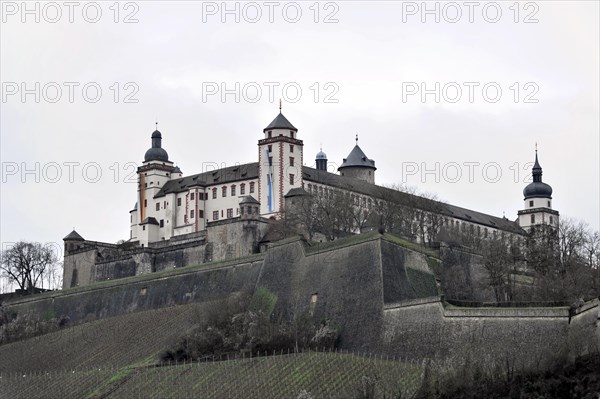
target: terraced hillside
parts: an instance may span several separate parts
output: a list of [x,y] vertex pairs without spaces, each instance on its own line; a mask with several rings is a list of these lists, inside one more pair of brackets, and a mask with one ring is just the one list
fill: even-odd
[[213,398],[296,398],[304,389],[315,398],[346,398],[355,396],[360,389],[373,385],[380,398],[385,393],[388,397],[401,391],[405,394],[416,391],[422,380],[422,367],[389,359],[374,358],[345,353],[305,353],[165,366],[158,365],[158,354],[206,312],[211,303],[192,304],[130,314],[86,323],[41,336],[0,346],[0,398],[173,398],[190,397]]
[[75,370],[106,366],[121,367],[141,362],[145,359],[155,362],[157,353],[165,348],[184,331],[191,326],[194,320],[199,317],[210,303],[202,303],[170,307],[118,316],[82,324],[37,337],[0,346],[0,373],[13,372],[31,372],[55,370]]
[[314,398],[352,398],[371,385],[378,397],[396,397],[399,392],[410,395],[419,387],[422,379],[422,368],[417,365],[408,365],[398,361],[378,359],[343,353],[317,353],[313,352],[248,359],[198,363],[161,367],[128,367],[118,370],[108,369],[26,375],[1,375],[0,392],[11,398],[45,398],[50,397],[73,398],[212,398],[296,398],[304,390]]

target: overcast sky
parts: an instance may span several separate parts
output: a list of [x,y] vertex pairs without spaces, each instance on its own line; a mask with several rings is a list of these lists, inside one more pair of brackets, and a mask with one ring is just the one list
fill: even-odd
[[32,14],[24,12],[21,2],[2,2],[1,61],[2,98],[0,119],[2,171],[1,202],[1,244],[23,240],[60,243],[73,227],[86,239],[110,242],[129,238],[129,213],[136,199],[134,164],[141,164],[157,119],[165,148],[185,175],[198,173],[215,164],[230,165],[257,161],[257,141],[263,137],[262,130],[277,115],[279,98],[283,98],[283,114],[297,127],[304,144],[304,162],[311,167],[321,144],[331,163],[339,165],[353,147],[356,133],[363,151],[377,162],[377,184],[405,183],[455,205],[515,220],[523,204],[522,190],[528,182],[537,141],[544,180],[554,188],[553,206],[564,216],[580,219],[599,229],[599,3],[595,1],[508,2],[479,2],[472,10],[462,3],[428,3],[431,14],[423,13],[421,3],[382,1],[276,3],[228,3],[230,14],[224,13],[222,2],[121,2],[79,3],[71,10],[62,3],[27,3]]

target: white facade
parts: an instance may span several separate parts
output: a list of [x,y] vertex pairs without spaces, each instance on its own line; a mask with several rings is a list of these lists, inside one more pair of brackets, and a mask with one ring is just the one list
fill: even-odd
[[[146,153],[145,160],[138,170],[137,206],[130,213],[130,239],[144,246],[157,241],[168,240],[173,237],[206,230],[210,223],[240,217],[240,201],[250,195],[260,203],[260,217],[277,218],[284,212],[285,196],[292,189],[305,188],[312,193],[339,188],[328,186],[327,179],[321,181],[307,175],[307,187],[304,181],[303,141],[298,139],[298,130],[280,113],[263,132],[263,137],[258,140],[258,162],[235,166],[184,177],[178,167],[174,166],[161,146],[162,135],[156,130],[152,136],[152,147]],[[526,229],[535,224],[558,224],[558,212],[552,210],[552,201],[549,195],[526,197],[524,210],[519,211],[518,226],[511,221],[456,207],[444,217],[444,224],[451,228],[473,231],[482,237],[495,236],[503,231],[519,234],[519,226]],[[369,186],[358,191],[353,183],[341,191],[348,191],[355,195],[356,205],[370,208],[378,197],[366,194],[372,192]],[[372,173],[369,178],[355,178],[373,184],[374,160],[369,160],[364,170]],[[551,188],[541,181],[541,168],[536,164],[539,169],[537,180],[551,192]],[[322,170],[328,176],[334,176],[330,171]]]
[[269,129],[264,132],[265,138],[259,141],[259,192],[257,198],[261,205],[261,215],[268,217],[275,217],[284,211],[284,197],[291,189],[303,186],[302,177],[303,153],[303,142],[297,139],[297,131],[286,129]]

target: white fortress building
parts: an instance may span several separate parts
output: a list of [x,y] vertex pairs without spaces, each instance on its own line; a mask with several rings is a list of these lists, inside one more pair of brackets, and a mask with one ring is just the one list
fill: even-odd
[[[172,268],[260,252],[262,244],[269,241],[269,224],[285,216],[286,200],[301,196],[320,195],[340,191],[350,195],[355,206],[369,210],[381,201],[421,204],[434,203],[441,205],[433,208],[447,231],[466,232],[482,238],[510,235],[520,240],[533,226],[558,226],[559,213],[552,209],[552,188],[542,181],[542,169],[539,163],[536,150],[533,180],[524,190],[524,209],[518,212],[518,219],[512,220],[426,199],[375,184],[375,161],[369,158],[358,145],[358,136],[355,145],[336,171],[329,170],[327,156],[321,151],[315,157],[316,168],[304,166],[303,142],[298,130],[281,112],[281,107],[280,112],[258,135],[258,153],[255,162],[184,176],[163,147],[161,131],[155,130],[151,136],[151,147],[146,151],[142,165],[138,169],[138,182],[135,205],[130,212],[130,234],[127,250],[136,254],[125,253],[114,244],[87,241],[74,231],[65,238],[65,287],[85,284],[117,275],[122,276],[160,270],[159,261],[141,261],[139,254],[144,253],[151,259],[155,259],[170,247],[197,246],[194,255],[185,254],[171,259]],[[126,258],[135,259],[135,265],[112,264],[113,272],[108,272],[100,266]],[[88,253],[83,259],[80,253]]]

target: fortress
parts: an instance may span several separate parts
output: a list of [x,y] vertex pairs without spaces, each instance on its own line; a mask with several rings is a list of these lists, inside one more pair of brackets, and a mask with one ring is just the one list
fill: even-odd
[[[69,326],[114,316],[127,317],[128,313],[161,310],[177,312],[172,306],[213,306],[221,300],[266,289],[274,299],[274,315],[289,320],[302,312],[308,312],[315,321],[328,320],[339,328],[339,347],[344,350],[371,352],[421,361],[435,361],[454,371],[465,365],[476,365],[485,369],[538,369],[600,350],[600,308],[598,298],[574,305],[541,303],[526,307],[510,307],[472,302],[468,308],[443,297],[439,277],[445,266],[444,260],[449,251],[469,265],[466,272],[472,283],[482,279],[481,256],[462,247],[428,245],[401,238],[377,228],[385,204],[418,205],[425,215],[440,221],[440,230],[470,232],[482,238],[497,237],[520,241],[534,225],[557,226],[559,214],[551,208],[551,187],[541,181],[542,171],[536,156],[532,182],[524,190],[525,205],[515,222],[375,185],[375,163],[356,145],[338,169],[339,174],[329,170],[325,153],[317,153],[315,169],[303,165],[302,143],[297,130],[281,113],[264,129],[258,144],[258,161],[184,177],[162,147],[162,133],[152,132],[152,145],[138,171],[139,181],[136,204],[130,214],[131,238],[120,245],[85,240],[75,230],[65,237],[64,289],[8,301],[6,311],[14,317],[32,315],[33,320],[66,320]],[[343,192],[354,210],[374,212],[376,222],[347,226],[351,233],[331,241],[315,234],[313,241],[303,235],[278,236],[276,227],[307,198],[329,198]],[[133,330],[152,337],[152,318],[127,325],[127,337],[139,339]],[[173,318],[172,331],[184,328]],[[426,234],[437,234],[429,228]]]
[[[468,232],[482,238],[508,235],[512,239],[520,240],[532,226],[543,225],[558,226],[559,213],[552,209],[552,188],[542,181],[542,170],[536,154],[532,182],[524,190],[524,206],[515,221],[439,202],[380,186],[375,184],[375,161],[368,157],[357,143],[335,172],[330,166],[326,154],[321,151],[315,157],[316,168],[305,166],[302,141],[297,128],[282,114],[281,112],[262,131],[263,137],[258,140],[258,161],[185,176],[169,157],[162,145],[162,134],[156,129],[151,136],[151,147],[146,151],[142,165],[137,169],[138,181],[135,205],[130,212],[130,237],[127,243],[119,245],[86,240],[74,230],[64,238],[65,250],[63,288],[86,285],[98,281],[125,277],[177,267],[235,258],[264,251],[270,243],[278,238],[269,227],[273,220],[280,220],[299,198],[328,196],[335,192],[349,195],[352,210],[359,214],[377,213],[382,203],[408,204],[436,217],[436,226],[411,239],[415,241],[435,241],[440,230]],[[366,220],[350,227],[352,234],[377,229],[376,223]]]

